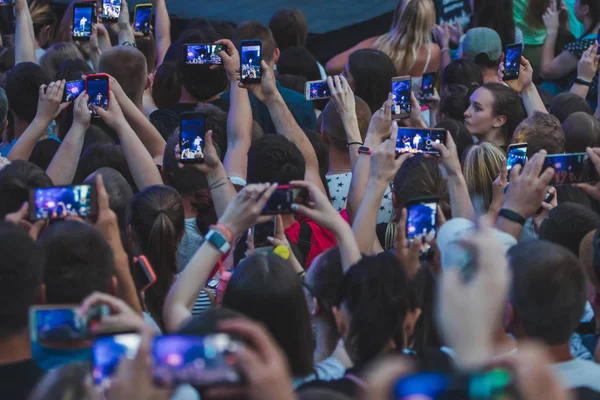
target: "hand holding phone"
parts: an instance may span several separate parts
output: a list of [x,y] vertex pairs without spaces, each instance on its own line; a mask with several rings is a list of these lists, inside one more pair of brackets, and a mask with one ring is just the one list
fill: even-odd
[[554,168],[554,175],[550,185],[555,186],[568,185],[593,182],[598,181],[598,176],[596,170],[587,153],[574,153],[570,154],[561,154],[547,155],[545,159],[543,169]]
[[66,82],[62,102],[72,102],[85,90],[86,84],[85,80],[75,80]]
[[436,237],[437,231],[437,213],[439,198],[435,197],[422,197],[409,200],[406,205],[407,210],[406,237],[410,246],[415,240],[422,244],[420,255],[425,257],[429,251],[430,247],[429,243]]
[[402,127],[398,129],[398,133],[396,141],[396,154],[402,154],[406,153],[421,154],[440,155],[440,152],[434,148],[434,144],[446,144],[447,138],[447,131],[443,129],[417,128],[406,128]]
[[507,46],[506,51],[506,55],[504,65],[504,73],[503,80],[505,81],[518,79],[520,70],[521,63],[522,49],[522,44],[516,43]]
[[102,0],[102,22],[116,22],[120,16],[121,8],[121,0]]
[[275,216],[268,221],[263,223],[257,224],[252,227],[252,234],[254,249],[265,248],[272,248],[273,246],[267,237],[276,237],[276,225],[277,217]]
[[92,32],[92,24],[95,23],[96,17],[96,2],[92,3],[76,3],[73,8],[73,19],[72,24],[73,28],[72,33],[73,40],[77,41],[80,40],[89,40]]
[[205,118],[203,113],[190,112],[192,113],[182,113],[180,116],[180,136],[179,140],[180,154],[180,163],[204,163],[205,132]]
[[208,44],[184,44],[183,52],[184,58],[184,62],[189,65],[222,65],[223,61],[218,54],[225,49],[222,45]]
[[149,35],[150,31],[151,24],[152,8],[152,4],[149,3],[145,4],[140,4],[136,5],[134,13],[134,32],[140,32],[145,36]]
[[92,115],[97,116],[94,110],[95,107],[100,107],[107,111],[109,107],[110,97],[110,80],[108,74],[91,74],[86,76],[86,90],[89,97],[88,102],[88,106]]
[[32,341],[61,341],[82,340],[90,337],[93,332],[96,325],[100,322],[102,318],[110,314],[109,306],[100,305],[89,308],[85,314],[81,314],[80,309],[78,305],[70,306],[34,306],[29,308],[30,335]]
[[329,88],[327,80],[321,80],[319,81],[314,81],[306,82],[305,87],[305,99],[308,101],[330,98],[331,96],[331,92]]
[[259,40],[245,40],[240,42],[241,51],[240,54],[240,75],[242,83],[257,83],[261,82],[262,76],[262,68],[261,64],[262,58],[262,42]]

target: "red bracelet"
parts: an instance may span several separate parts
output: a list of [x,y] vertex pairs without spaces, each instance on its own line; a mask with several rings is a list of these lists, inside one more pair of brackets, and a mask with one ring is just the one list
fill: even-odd
[[228,227],[221,223],[218,223],[215,225],[210,226],[210,229],[216,228],[219,232],[223,234],[230,244],[233,243],[233,234],[231,230]]

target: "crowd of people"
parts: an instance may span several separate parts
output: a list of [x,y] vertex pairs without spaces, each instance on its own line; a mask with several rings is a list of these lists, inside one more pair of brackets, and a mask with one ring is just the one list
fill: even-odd
[[[252,20],[237,25],[198,19],[174,39],[166,0],[154,0],[149,35],[134,32],[126,0],[121,3],[117,22],[91,21],[90,40],[73,41],[73,1],[62,17],[55,14],[48,0],[15,0],[11,7],[16,29],[0,39],[0,399],[331,399],[500,399],[552,400],[600,398],[600,105],[598,92],[600,0],[471,0],[470,25],[436,23],[434,0],[399,0],[389,32],[363,41],[329,60],[317,60],[306,47],[309,26],[301,10],[277,10],[267,26]],[[93,74],[107,74],[110,95],[91,96],[81,88],[65,98],[66,84]],[[219,44],[221,65],[205,65],[186,62],[186,44]],[[410,75],[410,113],[395,116],[392,79]],[[505,78],[505,48],[521,44],[517,79]],[[202,114],[202,136],[181,135],[182,113]],[[305,100],[305,82],[326,80],[330,99]],[[435,74],[435,90],[420,104],[419,95],[423,74]],[[260,41],[260,50],[247,59],[240,58],[240,41]],[[555,155],[576,153],[563,170]],[[508,151],[518,149],[507,169]]]

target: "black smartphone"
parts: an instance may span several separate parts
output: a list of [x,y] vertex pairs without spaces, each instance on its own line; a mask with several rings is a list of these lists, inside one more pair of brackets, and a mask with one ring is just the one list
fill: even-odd
[[73,10],[73,19],[72,23],[73,28],[72,33],[73,40],[78,41],[85,40],[89,40],[92,32],[92,25],[95,21],[96,3],[75,3]]
[[427,73],[423,75],[421,82],[421,86],[420,101],[425,103],[429,102],[431,98],[434,94],[436,75],[435,73]]
[[158,385],[168,387],[188,383],[196,387],[213,387],[219,385],[233,386],[242,384],[244,380],[241,372],[236,365],[238,361],[238,353],[241,348],[242,344],[224,333],[204,336],[193,336],[171,335],[159,336],[155,338],[152,348],[153,368],[153,379]]
[[151,20],[152,12],[152,4],[149,3],[145,4],[140,4],[136,5],[134,15],[134,31],[143,33],[145,35],[149,35],[150,31]]
[[600,45],[600,28],[598,29],[597,38],[597,43],[599,43]]
[[308,205],[309,193],[305,188],[294,187],[290,185],[280,185],[273,193],[267,202],[261,213],[263,215],[267,215],[290,214],[295,212],[291,207],[292,204]]
[[200,163],[204,162],[204,149],[205,127],[205,117],[203,113],[193,112],[189,112],[180,114],[180,138],[179,142],[180,148],[180,163]]
[[184,63],[191,65],[221,65],[224,63],[218,53],[224,49],[223,45],[207,44],[184,44],[183,55],[184,53]]
[[100,107],[107,110],[109,106],[110,96],[110,82],[108,74],[91,74],[86,76],[86,90],[89,97],[88,102],[88,107],[93,116],[97,116],[94,110],[94,106]]
[[402,76],[393,78],[391,83],[392,103],[392,119],[401,119],[410,117],[411,107],[411,76]]
[[94,186],[86,185],[75,185],[73,186],[64,186],[41,188],[34,189],[30,191],[29,212],[29,219],[33,221],[41,219],[63,219],[70,216],[80,217],[84,219],[98,214],[96,190]]
[[305,87],[305,99],[309,101],[314,100],[330,98],[331,94],[328,84],[327,80],[320,80],[318,81],[314,81],[306,82]]
[[445,129],[419,128],[408,128],[402,127],[398,129],[398,133],[396,145],[396,154],[411,153],[419,153],[424,154],[439,155],[440,153],[431,146],[435,143],[440,144],[446,144],[447,132]]
[[252,234],[254,246],[255,249],[262,248],[269,248],[274,246],[271,243],[267,238],[270,237],[275,237],[276,231],[276,215],[268,221],[263,223],[257,224],[252,227]]
[[240,46],[241,50],[240,59],[241,64],[240,69],[242,83],[257,83],[261,81],[262,75],[262,69],[261,65],[262,57],[262,42],[259,40],[246,40],[240,42]]
[[555,172],[554,176],[549,185],[553,186],[570,185],[580,183],[598,182],[598,176],[594,165],[591,161],[586,153],[572,153],[570,154],[561,154],[547,155],[545,159],[543,169],[553,168]]
[[522,168],[527,161],[527,151],[528,147],[527,143],[519,143],[517,144],[512,144],[508,146],[507,165],[508,179],[510,179],[510,172],[512,168],[516,165],[521,165]]
[[415,240],[420,241],[423,245],[421,249],[421,255],[426,255],[430,247],[428,243],[430,240],[436,237],[437,231],[436,227],[437,223],[437,209],[439,197],[428,196],[411,199],[406,203],[407,213],[406,236],[410,245]]
[[117,370],[118,366],[122,359],[133,359],[136,355],[142,339],[138,333],[125,333],[111,336],[105,336],[97,338],[94,342],[92,351],[93,376],[95,384],[103,388],[109,388],[111,383],[111,378]]
[[505,67],[503,80],[513,80],[518,79],[519,75],[521,58],[522,54],[522,44],[516,43],[507,46],[506,50],[506,54],[504,66]]
[[121,8],[121,0],[102,0],[102,22],[116,22],[120,16]]
[[62,102],[71,102],[75,100],[85,89],[86,84],[84,80],[75,80],[66,82]]
[[134,258],[134,263],[133,267],[131,271],[134,282],[139,289],[137,290],[142,293],[143,293],[150,287],[155,284],[157,279],[154,271],[149,261],[145,256],[142,255]]
[[65,305],[57,306],[53,305],[51,306],[32,306],[29,310],[29,316],[30,334],[32,342],[43,341],[60,341],[79,340],[89,338],[94,328],[103,317],[110,315],[110,310],[108,306],[102,305],[91,308],[86,315],[81,315],[79,305]]

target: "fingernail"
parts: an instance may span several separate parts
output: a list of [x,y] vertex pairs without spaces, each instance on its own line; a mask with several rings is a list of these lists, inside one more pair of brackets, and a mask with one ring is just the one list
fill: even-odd
[[267,240],[271,241],[275,240],[275,238],[270,236],[269,237],[268,235]]
[[290,208],[294,211],[298,211],[299,209],[299,205],[295,203],[291,204]]

